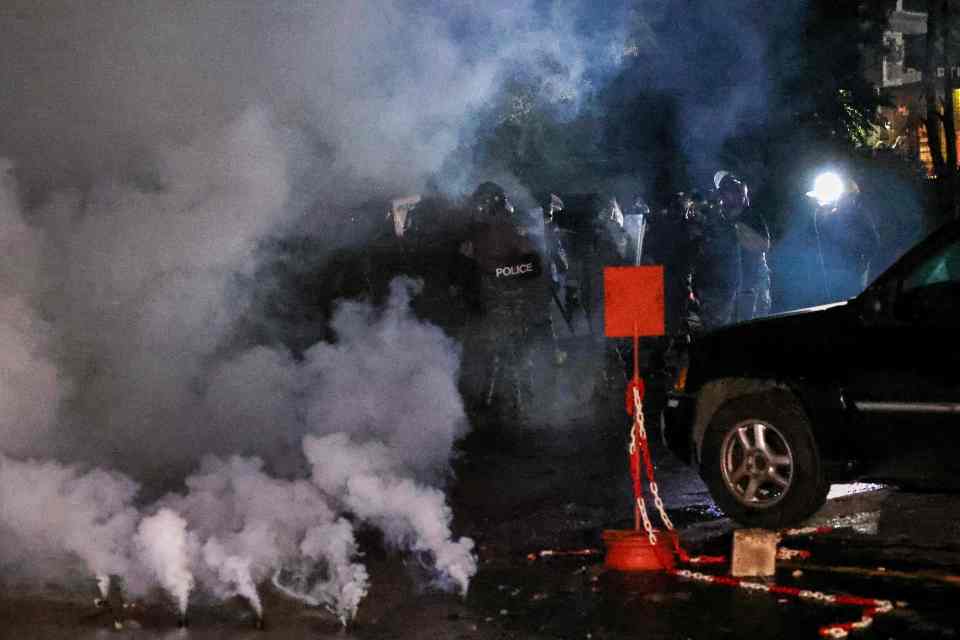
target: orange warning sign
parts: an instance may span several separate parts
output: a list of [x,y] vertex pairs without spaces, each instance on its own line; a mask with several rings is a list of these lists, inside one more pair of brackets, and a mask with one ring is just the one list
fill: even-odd
[[664,334],[664,290],[662,266],[636,266],[632,267],[604,267],[604,314],[605,336],[610,337],[633,337],[636,331],[638,336],[658,336]]

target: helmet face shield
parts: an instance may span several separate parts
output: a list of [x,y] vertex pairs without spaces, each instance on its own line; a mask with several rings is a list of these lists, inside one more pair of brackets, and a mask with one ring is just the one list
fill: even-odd
[[563,211],[564,207],[564,204],[561,198],[555,194],[551,194],[545,210],[545,220],[549,221],[553,221],[555,215]]
[[514,206],[510,201],[502,187],[493,182],[484,182],[477,189],[471,197],[474,208],[482,215],[512,215],[514,212]]
[[650,207],[643,198],[639,197],[635,199],[632,208],[632,213],[636,215],[647,216],[650,214]]
[[601,221],[615,225],[622,228],[624,224],[624,216],[616,199],[612,197],[599,212],[599,217]]
[[713,178],[714,188],[719,189],[721,184],[726,177],[730,175],[729,171],[721,170],[715,173]]
[[746,184],[740,180],[728,174],[722,178],[719,184],[718,193],[723,206],[727,209],[737,209],[749,207],[749,192]]

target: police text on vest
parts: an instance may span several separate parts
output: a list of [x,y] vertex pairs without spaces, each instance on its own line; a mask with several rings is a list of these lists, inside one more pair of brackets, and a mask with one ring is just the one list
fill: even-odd
[[504,267],[496,267],[495,274],[497,278],[506,277],[512,277],[533,272],[533,263],[525,263],[516,265]]

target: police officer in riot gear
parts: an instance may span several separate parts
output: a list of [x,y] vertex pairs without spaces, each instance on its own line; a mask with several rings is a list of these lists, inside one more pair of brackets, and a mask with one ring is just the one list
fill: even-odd
[[665,330],[668,335],[686,333],[685,321],[688,310],[687,305],[690,292],[690,277],[694,249],[702,226],[697,220],[699,209],[693,194],[679,192],[672,198],[667,207],[658,210],[655,214],[651,214],[642,262],[646,264],[663,265],[664,271]]
[[770,236],[765,220],[756,208],[751,207],[748,188],[746,184],[734,176],[728,174],[721,179],[717,189],[723,214],[733,225],[737,237],[740,268],[739,280],[735,303],[735,312],[734,321],[743,321],[752,319],[768,312],[771,304],[770,283],[770,272],[767,261],[767,254],[770,249]]
[[624,226],[624,216],[616,199],[596,193],[568,194],[563,196],[568,208],[563,214],[566,218],[562,231],[565,252],[569,262],[569,270],[565,283],[564,303],[570,316],[576,325],[586,324],[588,333],[597,338],[602,337],[602,280],[604,267],[624,264],[628,249],[629,238]]
[[519,418],[524,400],[532,391],[530,346],[538,331],[548,332],[549,285],[544,275],[543,259],[535,242],[523,232],[513,214],[513,207],[503,189],[495,183],[485,181],[470,197],[469,206],[475,218],[460,249],[469,266],[467,293],[471,298],[475,319],[468,333],[463,371],[463,383],[465,394],[475,409],[497,408],[512,418]]
[[625,263],[628,251],[629,236],[625,228],[625,217],[616,198],[610,198],[601,210],[598,222],[599,226],[600,242],[607,243],[609,255],[608,260],[608,265],[616,265]]
[[748,186],[732,174],[719,172],[715,179],[717,187],[712,204],[701,209],[694,220],[697,249],[693,260],[690,280],[692,297],[696,301],[698,323],[691,323],[696,327],[708,330],[733,322],[752,319],[763,309],[769,309],[769,270],[766,260],[770,245],[768,228],[761,215],[750,206]]
[[[570,311],[562,300],[570,265],[566,249],[562,240],[562,234],[559,227],[558,218],[564,208],[563,200],[556,194],[550,193],[542,207],[543,215],[543,239],[544,251],[552,301],[566,324],[572,329]],[[562,364],[567,355],[557,348],[555,356],[558,364]]]
[[551,280],[561,287],[564,274],[569,270],[569,263],[564,246],[560,239],[557,217],[563,210],[564,204],[561,198],[555,194],[551,193],[543,207],[544,237],[545,250],[551,273]]
[[619,388],[625,381],[625,364],[624,351],[626,347],[625,341],[616,344],[603,338],[604,293],[603,282],[605,267],[625,266],[629,250],[629,234],[625,227],[625,217],[616,198],[605,197],[596,222],[594,250],[595,256],[589,267],[591,307],[594,317],[592,324],[596,332],[596,337],[603,340],[604,361],[598,391],[603,394],[608,393],[610,388]]

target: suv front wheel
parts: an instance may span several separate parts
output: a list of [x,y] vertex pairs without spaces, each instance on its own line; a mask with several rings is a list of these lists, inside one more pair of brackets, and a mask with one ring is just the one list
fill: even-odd
[[824,504],[829,487],[825,479],[816,445],[805,414],[792,395],[784,391],[771,391],[734,398],[727,402],[716,412],[704,436],[701,452],[701,473],[717,505],[735,521],[750,526],[778,528],[794,524],[811,515]]

